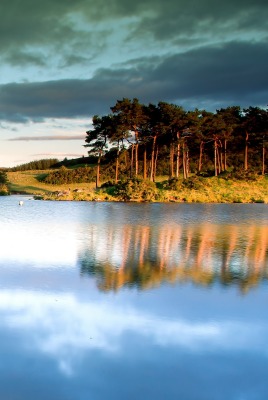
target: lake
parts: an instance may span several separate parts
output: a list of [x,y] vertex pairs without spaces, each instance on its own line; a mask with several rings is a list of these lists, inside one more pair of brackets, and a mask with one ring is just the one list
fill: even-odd
[[[101,400],[105,399],[204,400],[262,400],[268,398],[267,367],[268,310],[268,206],[264,204],[154,204],[83,202],[53,202],[35,201],[26,196],[0,197],[1,244],[0,251],[0,369],[0,398],[6,400]],[[19,206],[21,198],[25,204]]]

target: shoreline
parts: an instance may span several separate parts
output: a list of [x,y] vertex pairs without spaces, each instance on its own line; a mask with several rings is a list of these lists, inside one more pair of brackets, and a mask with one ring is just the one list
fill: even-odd
[[116,185],[115,184],[107,183],[100,188],[96,189],[94,183],[77,183],[57,185],[46,184],[38,180],[38,176],[45,171],[26,171],[22,172],[8,172],[8,192],[12,195],[31,196],[38,200],[69,201],[120,202],[127,202],[146,203],[150,202],[161,203],[209,203],[213,204],[217,203],[221,204],[242,203],[248,204],[255,203],[261,203],[268,204],[268,176],[260,176],[255,180],[233,180],[222,177],[216,177],[202,178],[194,176],[186,181],[181,178],[171,183],[164,177],[155,183],[140,179],[135,179],[123,181]]

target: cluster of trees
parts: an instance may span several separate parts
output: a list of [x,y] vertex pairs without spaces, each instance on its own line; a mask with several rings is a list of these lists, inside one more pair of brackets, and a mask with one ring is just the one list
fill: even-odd
[[[130,178],[139,176],[154,181],[157,174],[167,172],[170,178],[183,174],[184,179],[188,178],[190,172],[195,173],[212,173],[216,176],[225,171],[230,167],[239,168],[247,171],[251,168],[257,169],[261,174],[265,174],[265,167],[267,156],[268,116],[268,110],[257,107],[242,109],[238,106],[223,108],[214,113],[203,110],[186,111],[180,106],[164,102],[146,105],[140,103],[138,99],[122,98],[111,109],[111,114],[93,117],[93,129],[86,132],[86,145],[89,149],[88,154],[97,157],[96,187],[100,186],[100,161],[107,157],[107,152],[114,165],[115,180],[117,184],[121,170],[127,170]],[[168,171],[164,171],[168,161]]]
[[14,172],[18,171],[37,170],[43,170],[51,168],[53,166],[59,162],[59,160],[57,159],[51,158],[53,159],[43,159],[32,161],[28,163],[23,164],[10,168],[9,168],[6,170]]

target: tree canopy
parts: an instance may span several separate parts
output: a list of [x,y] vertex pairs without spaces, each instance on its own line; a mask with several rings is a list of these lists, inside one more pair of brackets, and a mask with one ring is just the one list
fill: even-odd
[[102,157],[107,153],[114,154],[109,158],[115,165],[115,179],[117,183],[121,165],[122,170],[127,171],[130,178],[141,176],[154,181],[157,174],[168,174],[170,178],[177,177],[181,173],[185,179],[192,173],[217,175],[231,168],[242,169],[246,171],[253,169],[265,175],[267,159],[268,110],[257,107],[242,109],[238,106],[233,106],[210,112],[203,110],[185,110],[180,106],[163,102],[145,105],[140,103],[136,97],[132,100],[124,98],[111,107],[111,113],[104,116],[93,116],[93,128],[87,132],[85,147],[89,147],[89,154],[93,154],[98,157],[98,165],[96,182],[98,187],[100,179],[100,165]]

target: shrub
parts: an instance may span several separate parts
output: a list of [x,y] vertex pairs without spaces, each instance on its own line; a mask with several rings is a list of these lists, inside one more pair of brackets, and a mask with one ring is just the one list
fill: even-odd
[[249,170],[245,171],[244,169],[234,169],[233,171],[227,172],[223,172],[220,176],[224,179],[229,179],[241,181],[241,180],[246,181],[254,181],[258,180],[259,176],[257,172],[253,170]]
[[6,184],[7,182],[7,175],[5,171],[0,171],[0,184]]
[[197,176],[192,176],[188,178],[183,180],[181,186],[184,188],[196,190],[199,190],[203,188],[204,186],[204,178]]
[[39,178],[42,181],[48,184],[53,184],[57,185],[61,184],[82,183],[86,183],[93,182],[95,179],[95,174],[94,169],[93,169],[89,167],[83,167],[75,169],[67,169],[66,167],[62,166],[59,170],[55,171],[52,172],[46,175]]
[[0,196],[4,196],[9,195],[9,191],[8,190],[7,185],[3,184],[0,184]]
[[170,179],[163,184],[163,188],[167,190],[173,190],[177,191],[180,190],[181,186],[181,180],[180,180],[177,178],[172,178]]
[[132,178],[134,179],[129,179],[125,181],[122,181],[115,186],[114,194],[119,197],[124,201],[135,200],[148,201],[157,200],[158,196],[158,192],[155,183],[147,180],[137,179],[139,178]]

